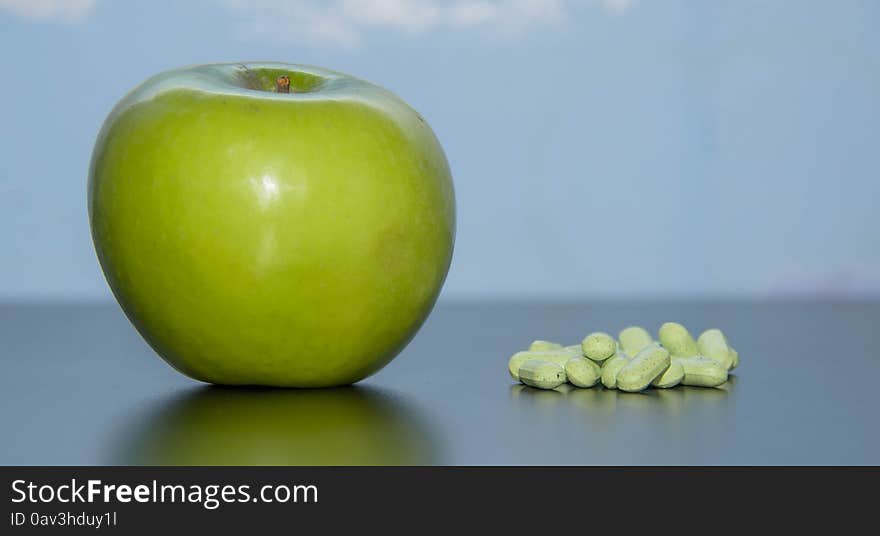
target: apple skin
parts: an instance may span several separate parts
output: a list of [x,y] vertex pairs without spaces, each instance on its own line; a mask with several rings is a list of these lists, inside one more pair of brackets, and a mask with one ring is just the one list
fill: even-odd
[[[432,130],[416,111],[387,90],[346,75],[314,67],[273,63],[201,65],[162,73],[142,84],[119,102],[103,125],[93,152],[88,187],[88,206],[94,246],[109,286],[132,324],[160,356],[181,373],[212,384],[293,387],[326,387],[352,384],[378,371],[403,349],[430,313],[448,272],[455,235],[455,203],[452,179],[446,157]],[[291,77],[291,94],[272,92],[272,83],[281,73]]]

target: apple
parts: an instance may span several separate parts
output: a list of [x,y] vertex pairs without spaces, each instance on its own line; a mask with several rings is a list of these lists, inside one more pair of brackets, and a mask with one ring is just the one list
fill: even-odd
[[444,462],[442,439],[417,408],[384,391],[360,386],[331,389],[235,389],[205,386],[176,395],[134,415],[112,443],[112,463],[128,465],[430,465]]
[[105,278],[124,312],[149,345],[175,369],[195,379],[215,384],[293,387],[325,387],[352,384],[378,371],[402,350],[430,313],[445,279],[452,256],[455,231],[455,204],[452,178],[442,147],[424,119],[396,95],[366,81],[321,68],[275,63],[198,65],[158,74],[132,91],[115,106],[98,135],[90,166],[88,204],[93,241]]

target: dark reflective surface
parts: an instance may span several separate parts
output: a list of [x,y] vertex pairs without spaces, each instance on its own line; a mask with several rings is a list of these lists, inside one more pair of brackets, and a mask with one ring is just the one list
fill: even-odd
[[199,387],[161,401],[141,416],[135,416],[121,436],[116,463],[128,465],[426,465],[440,463],[439,441],[415,411],[386,391],[368,387],[355,387],[319,390],[246,389]]
[[735,424],[730,409],[735,398],[736,377],[731,375],[731,381],[719,388],[678,387],[664,390],[656,389],[638,393],[629,393],[601,388],[579,389],[565,385],[549,392],[520,385],[510,386],[510,401],[523,427],[545,431],[533,439],[523,435],[519,448],[539,450],[552,443],[545,435],[554,434],[562,444],[552,447],[558,451],[554,455],[558,463],[574,463],[572,445],[580,445],[583,450],[580,455],[589,457],[593,464],[675,464],[712,463],[713,459],[728,457],[730,428]]
[[[880,398],[877,329],[880,324],[880,303],[680,303],[484,303],[440,304],[410,346],[385,369],[350,391],[233,391],[203,387],[173,371],[142,342],[115,305],[0,306],[0,464],[210,463],[349,464],[880,464]],[[627,324],[641,324],[653,330],[665,320],[680,321],[695,331],[720,325],[741,355],[741,364],[724,389],[679,388],[630,394],[596,388],[543,392],[513,384],[506,371],[507,357],[536,338],[572,343],[591,330],[615,332]]]

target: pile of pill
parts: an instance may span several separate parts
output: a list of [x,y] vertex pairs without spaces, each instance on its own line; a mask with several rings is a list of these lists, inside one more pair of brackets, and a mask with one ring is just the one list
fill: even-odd
[[670,388],[679,385],[706,387],[718,387],[727,381],[729,371],[738,367],[739,357],[720,329],[707,329],[695,340],[683,325],[668,321],[659,328],[657,341],[643,327],[633,326],[621,330],[616,340],[607,333],[597,332],[587,335],[579,345],[565,346],[557,343],[540,340],[533,341],[528,350],[515,353],[509,360],[508,367],[511,376],[526,385],[542,389],[554,389],[567,382],[579,388],[589,388],[601,383],[605,388],[637,393],[648,388]]

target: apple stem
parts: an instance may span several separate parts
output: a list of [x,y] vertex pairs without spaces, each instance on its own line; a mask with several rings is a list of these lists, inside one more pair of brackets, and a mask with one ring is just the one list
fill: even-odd
[[281,75],[276,80],[276,91],[279,93],[290,93],[290,78],[285,75]]

